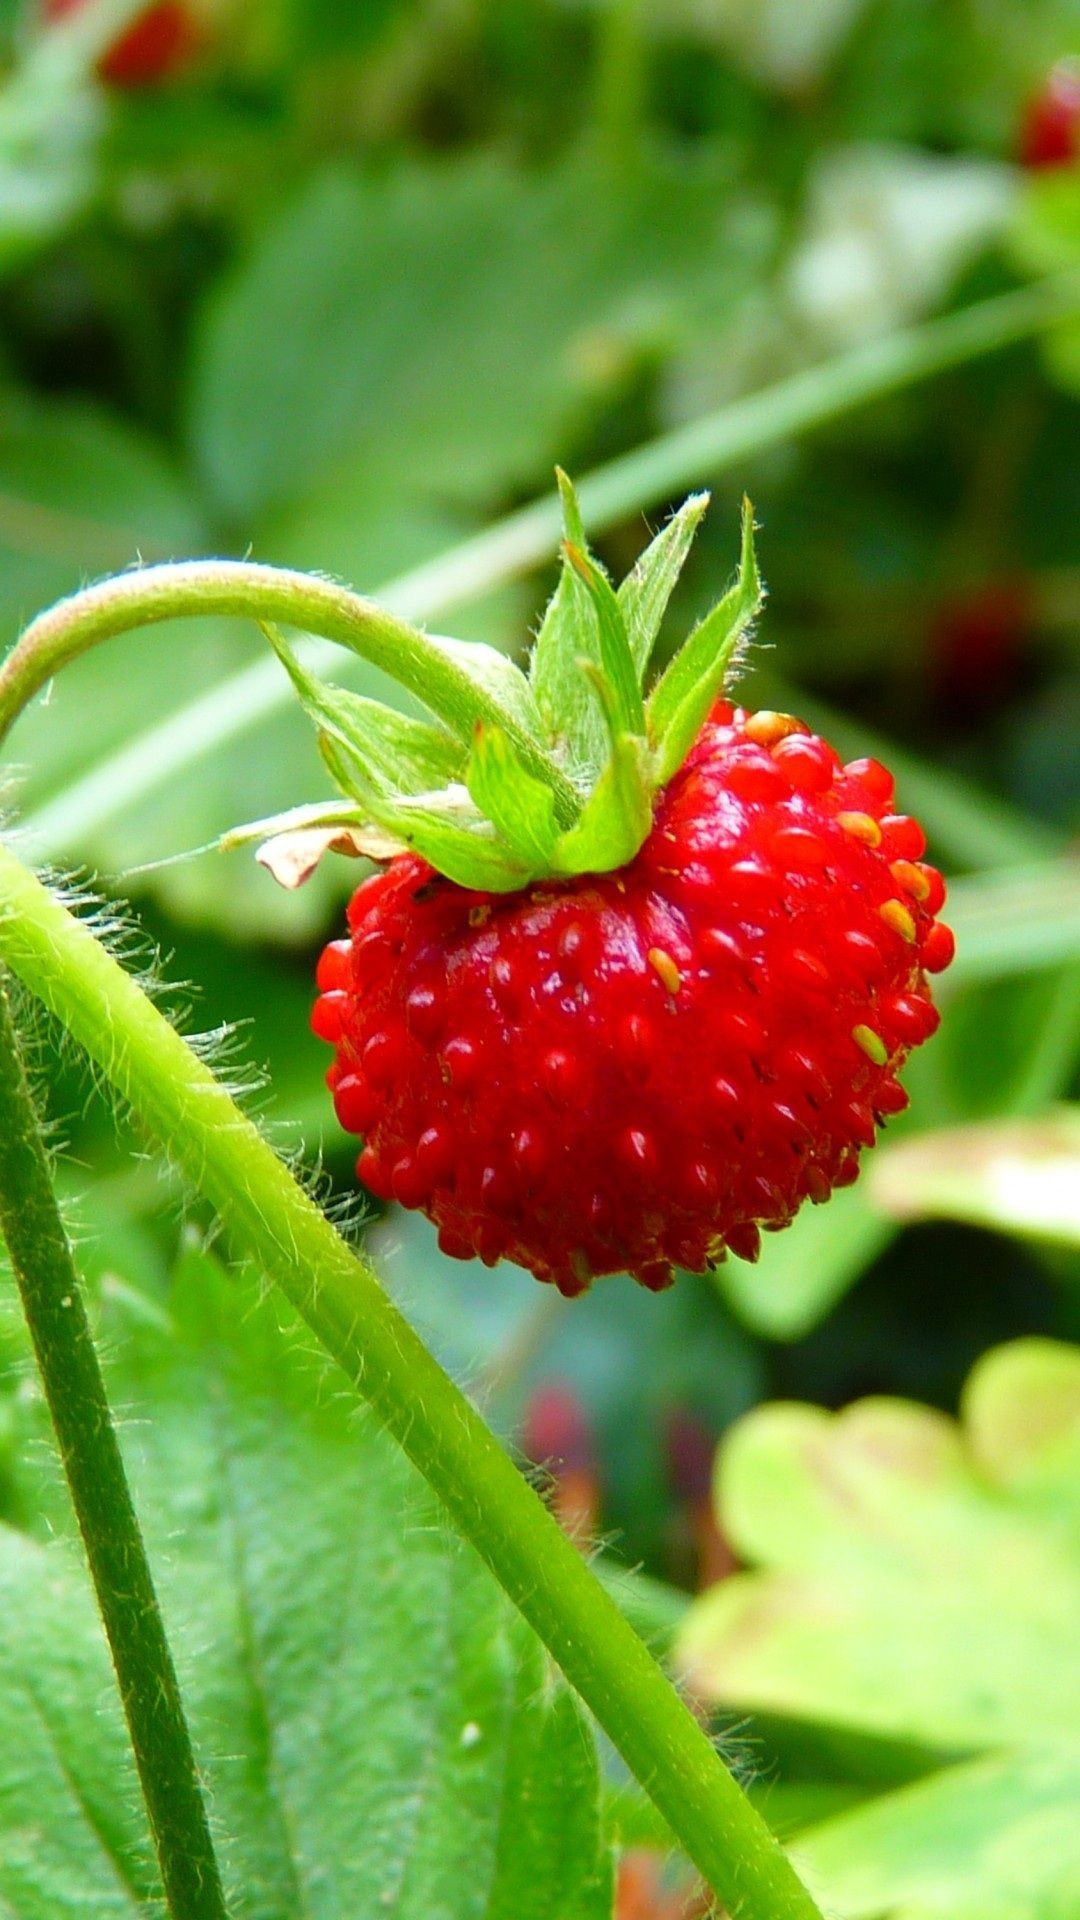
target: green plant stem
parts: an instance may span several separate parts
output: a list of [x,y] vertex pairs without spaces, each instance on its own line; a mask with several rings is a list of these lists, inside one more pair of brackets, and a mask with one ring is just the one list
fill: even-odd
[[455,1525],[483,1558],[594,1714],[710,1886],[739,1920],[821,1920],[817,1908],[779,1847],[658,1665],[480,1417],[391,1302],[370,1267],[353,1254],[213,1076],[113,958],[10,852],[0,844],[0,956],[67,1028],[218,1213],[234,1245],[277,1283],[436,1492]]
[[225,1920],[226,1907],[175,1672],[112,1420],[79,1282],[53,1190],[48,1161],[21,1054],[4,973],[0,972],[0,1227],[6,1239],[114,1663],[170,1913],[174,1920]]
[[601,154],[616,178],[632,168],[637,158],[645,103],[647,68],[646,61],[644,0],[608,0],[596,16],[595,123]]
[[[662,436],[590,474],[578,489],[583,512],[593,534],[769,447],[840,417],[853,409],[1080,315],[1080,274],[1070,273],[983,302],[845,353]],[[61,855],[105,823],[123,815],[169,781],[288,703],[291,694],[285,678],[271,661],[259,661],[235,674],[148,730],[54,797],[32,817],[36,843],[45,857]],[[559,505],[553,494],[511,515],[483,533],[378,589],[376,599],[405,619],[432,619],[552,557],[560,535]],[[329,671],[341,656],[316,640],[297,649],[313,672]],[[78,621],[79,595],[44,618]],[[11,724],[12,701],[4,694],[1,725]],[[266,607],[267,617],[295,618]]]
[[[57,604],[33,621],[0,670],[0,745],[23,707],[61,668],[106,639],[183,616],[232,615],[267,624],[281,622],[319,633],[389,673],[421,701],[436,693],[442,708],[464,708],[469,718],[463,734],[469,739],[474,713],[482,710],[478,688],[450,658],[440,659],[409,624],[349,589],[312,574],[244,562],[208,559],[158,565],[114,576]],[[500,707],[492,704],[486,716],[512,734],[521,757],[552,789],[568,821],[575,820],[581,802],[570,782],[554,769],[531,734]]]

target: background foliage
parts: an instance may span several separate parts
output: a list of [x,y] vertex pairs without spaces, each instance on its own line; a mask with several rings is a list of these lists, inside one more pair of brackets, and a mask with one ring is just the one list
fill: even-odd
[[[763,1565],[697,1604],[685,1647],[710,1641],[709,1698],[750,1718],[740,1740],[778,1822],[836,1817],[804,1842],[815,1882],[845,1914],[1067,1916],[1079,1868],[1064,1846],[1080,1772],[1060,1719],[1068,1646],[1053,1661],[1040,1609],[1075,1511],[1076,1472],[1035,1468],[1075,1405],[1080,1158],[1072,1095],[1080,1046],[1080,884],[1065,857],[1080,801],[1079,343],[1066,329],[839,419],[814,435],[709,475],[715,502],[678,597],[680,628],[727,583],[743,489],[756,500],[770,607],[746,696],[820,718],[844,751],[881,751],[952,875],[959,948],[942,1033],[910,1070],[913,1107],[854,1188],[768,1245],[763,1261],[650,1298],[616,1280],[567,1308],[518,1273],[451,1268],[415,1217],[378,1218],[367,1239],[390,1286],[516,1445],[573,1462],[580,1512],[653,1575],[691,1589],[742,1561]],[[200,50],[167,86],[126,92],[89,83],[30,107],[18,84],[38,25],[25,8],[0,9],[8,82],[0,101],[0,632],[5,646],[32,612],[88,577],[142,558],[246,552],[380,588],[549,486],[555,458],[578,474],[652,434],[894,328],[1080,260],[1080,174],[1016,166],[1026,104],[1080,32],[1067,0],[815,0],[668,0],[382,0],[372,6],[199,0]],[[502,1748],[452,1757],[438,1776],[430,1872],[418,1825],[400,1912],[433,1912],[449,1834],[505,1766],[542,1795],[559,1769],[581,1818],[557,1865],[566,1915],[605,1911],[593,1761],[566,1697],[540,1698],[536,1647],[500,1614],[485,1575],[460,1573],[429,1514],[397,1531],[356,1515],[357,1485],[394,1517],[413,1500],[389,1451],[322,1396],[256,1308],[219,1312],[220,1277],[183,1240],[177,1197],[120,1143],[103,1100],[49,1043],[41,1063],[80,1172],[70,1182],[125,1406],[148,1415],[130,1439],[181,1651],[199,1737],[210,1753],[238,1753],[256,1720],[314,1823],[256,1806],[269,1778],[213,1781],[245,1913],[333,1912],[350,1899],[347,1837],[331,1833],[318,1773],[381,1739],[395,1781],[452,1709],[464,1726],[500,1719]],[[64,865],[86,863],[138,911],[203,1028],[243,1025],[243,1054],[269,1065],[263,1108],[344,1193],[352,1177],[306,1024],[312,961],[356,877],[344,864],[288,899],[242,854],[152,864],[322,789],[303,716],[283,707],[165,781],[129,780],[161,753],[160,725],[261,653],[257,635],[208,621],[118,641],[70,671],[14,738],[30,844]],[[76,1640],[94,1633],[81,1591],[61,1638],[48,1611],[73,1582],[62,1503],[28,1436],[22,1341],[6,1287],[0,1324],[0,1578],[16,1600],[42,1591],[41,1666],[60,1824],[72,1781],[90,1808],[122,1762],[99,1650],[76,1675]],[[954,1642],[977,1664],[988,1552],[1009,1639],[989,1665],[1032,1662],[1015,1717],[980,1726],[935,1673],[924,1718],[846,1712],[863,1660],[907,1696],[915,1625],[959,1686]],[[359,1576],[357,1695],[378,1681],[396,1703],[330,1751],[311,1742],[303,1665],[326,1658],[323,1591],[361,1549],[390,1561]],[[819,1528],[802,1440],[873,1435],[885,1449],[850,1516]],[[798,1504],[824,1566],[795,1568],[750,1678],[721,1656],[737,1607],[756,1608],[789,1561],[788,1519]],[[552,583],[550,568],[464,605],[446,624],[519,651]],[[475,1839],[476,1912],[522,1914],[531,1870],[490,1830]],[[951,1425],[966,1377],[988,1348],[1021,1340],[975,1371],[968,1423],[997,1383],[1012,1423],[990,1466]],[[718,1517],[709,1506],[711,1449],[736,1417],[777,1398],[838,1410],[863,1396],[906,1396],[933,1410],[755,1414],[724,1455]],[[100,1840],[127,1890],[102,1896],[102,1914],[150,1897],[137,1817]],[[74,1853],[50,1883],[15,1861],[0,1892],[17,1915],[62,1911]],[[208,1620],[196,1570],[225,1527],[236,1575]],[[1006,1803],[1032,1821],[1003,1865],[977,1863]],[[909,1519],[915,1559],[887,1569],[877,1528],[882,1511]],[[857,1578],[866,1634],[831,1611],[840,1569]],[[644,539],[641,518],[597,543],[620,573]],[[949,1580],[905,1586],[940,1539],[949,1541]],[[218,1512],[208,1490],[235,1453],[237,1513]],[[306,1622],[285,1605],[289,1553],[303,1557]],[[1,1775],[0,1821],[18,1827],[23,1787]],[[623,1863],[623,1901],[669,1896]],[[0,1650],[0,1716],[7,1717],[19,1668]],[[909,1487],[925,1445],[941,1488]],[[261,1520],[269,1483],[289,1517]],[[398,1581],[417,1618],[391,1619]],[[816,1631],[851,1663],[818,1660]],[[930,1863],[889,1877],[892,1857]]]

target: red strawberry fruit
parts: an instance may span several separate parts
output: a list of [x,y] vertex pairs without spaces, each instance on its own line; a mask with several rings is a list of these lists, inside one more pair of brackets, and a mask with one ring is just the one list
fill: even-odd
[[1071,61],[1062,61],[1053,67],[1040,91],[1029,100],[1022,121],[1019,143],[1019,160],[1027,170],[1039,171],[1066,166],[1076,159],[1080,148],[1080,66]]
[[[313,1027],[336,1050],[329,1080],[341,1125],[363,1138],[358,1175],[374,1194],[429,1214],[449,1255],[514,1260],[571,1296],[602,1274],[625,1270],[654,1291],[669,1286],[677,1266],[700,1271],[728,1254],[756,1259],[762,1231],[787,1226],[800,1206],[851,1182],[879,1124],[907,1104],[897,1076],[909,1052],[938,1026],[926,978],[950,963],[953,937],[936,917],[945,893],[916,821],[896,810],[891,775],[873,759],[842,764],[829,745],[790,715],[739,709],[719,693],[732,655],[761,601],[748,513],[738,582],[673,657],[645,702],[639,690],[663,610],[705,502],[695,498],[662,531],[617,594],[587,552],[568,485],[565,570],[534,650],[530,681],[500,660],[500,722],[491,720],[491,661],[477,671],[469,743],[396,714],[374,744],[375,704],[320,688],[276,642],[321,731],[325,757],[356,806],[323,825],[328,836],[371,825],[406,844],[351,900],[348,937],[326,948]],[[448,657],[476,668],[476,650],[430,641]],[[413,790],[390,792],[390,768]]]
[[[155,0],[118,38],[100,60],[99,69],[102,80],[121,89],[133,89],[158,84],[171,78],[187,64],[196,48],[198,36],[188,7],[177,0]],[[44,17],[54,21],[79,10],[85,0],[45,0]]]

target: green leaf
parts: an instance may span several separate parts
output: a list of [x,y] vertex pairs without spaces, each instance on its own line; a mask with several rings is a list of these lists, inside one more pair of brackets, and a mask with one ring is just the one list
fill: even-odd
[[[579,1709],[475,1555],[451,1539],[421,1479],[333,1377],[256,1281],[230,1282],[207,1256],[189,1253],[178,1270],[163,1327],[110,1300],[103,1330],[114,1400],[126,1410],[122,1435],[215,1821],[231,1909],[259,1920],[377,1920],[390,1910],[408,1920],[453,1913],[455,1920],[608,1920],[611,1872],[601,1832],[596,1757]],[[0,1911],[13,1920],[126,1919],[149,1908],[156,1886],[110,1668],[38,1405],[23,1397],[19,1471],[44,1544],[0,1528]]]
[[[670,162],[649,153],[615,193],[594,161],[580,153],[548,170],[514,168],[487,153],[365,170],[338,164],[313,177],[263,226],[239,266],[218,282],[198,330],[190,414],[196,458],[230,521],[248,528],[269,509],[366,475],[368,500],[480,505],[535,484],[614,402],[661,339],[669,348],[691,335],[698,315],[714,326],[734,308],[771,241],[766,222],[740,220],[730,202],[730,163],[711,154]],[[588,243],[575,243],[584,207],[588,209]]]
[[647,709],[650,735],[655,750],[657,783],[663,785],[678,770],[697,736],[710,709],[722,691],[726,677],[762,603],[763,596],[754,549],[753,507],[744,499],[742,518],[742,548],[738,576],[732,588],[691,634],[668,665],[650,696]]
[[1080,956],[1080,867],[1075,860],[1066,859],[1027,867],[1022,870],[977,874],[952,884],[946,916],[957,937],[957,955],[947,977],[950,987],[1003,978],[1018,973],[1075,962]]
[[516,853],[525,866],[538,872],[549,872],[558,829],[551,790],[531,776],[501,729],[477,725],[467,771],[467,787],[481,814],[491,821],[504,841]]
[[1080,1907],[1080,1743],[1074,1740],[954,1767],[800,1833],[793,1851],[799,1870],[824,1909],[837,1920],[1019,1920],[1068,1920]]
[[692,496],[675,512],[641,555],[619,588],[617,595],[640,685],[646,672],[667,607],[709,503],[709,494],[704,492]]
[[1000,1119],[979,1125],[931,1131],[876,1153],[869,1172],[870,1188],[876,1207],[896,1220],[947,1219],[1080,1249],[1080,1105],[1061,1107],[1037,1119]]
[[741,1558],[761,1569],[736,1576],[697,1601],[680,1637],[679,1660],[705,1698],[724,1708],[769,1712],[953,1754],[1074,1736],[1080,1720],[1080,1670],[1074,1654],[1080,1606],[1080,1349],[1048,1341],[1023,1339],[980,1361],[965,1391],[962,1424],[903,1400],[865,1400],[835,1416],[798,1404],[765,1407],[737,1426],[719,1458],[717,1486],[720,1521]]

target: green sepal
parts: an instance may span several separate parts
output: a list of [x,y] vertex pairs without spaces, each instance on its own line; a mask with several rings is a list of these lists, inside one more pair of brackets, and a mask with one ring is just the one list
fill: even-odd
[[[408,847],[464,888],[509,893],[548,877],[617,870],[635,857],[651,830],[655,794],[685,761],[763,600],[754,551],[752,509],[744,500],[741,559],[736,581],[717,607],[693,630],[644,703],[640,687],[667,607],[708,502],[705,493],[690,497],[650,544],[618,591],[586,546],[579,504],[570,480],[559,474],[565,535],[560,580],[537,637],[529,680],[511,662],[488,647],[418,634],[385,616],[405,653],[399,678],[442,719],[424,721],[317,681],[276,631],[265,630],[316,726],[320,753],[349,804],[328,803],[261,826],[287,840],[340,842],[340,849],[385,859]],[[374,608],[370,658],[385,639]],[[294,851],[297,866],[308,857],[302,844]]]
[[278,632],[265,624],[264,632],[292,680],[304,708],[322,733],[337,742],[345,756],[340,762],[339,784],[354,798],[365,798],[373,784],[391,791],[418,793],[431,792],[463,778],[467,755],[462,745],[446,730],[340,688],[325,685],[310,675]]
[[579,663],[583,657],[600,666],[602,657],[597,609],[584,579],[571,562],[571,552],[584,556],[598,577],[603,571],[588,550],[576,493],[566,474],[557,469],[564,524],[563,563],[559,583],[547,608],[533,647],[530,665],[530,684],[547,740],[576,783],[587,792],[593,786],[607,756],[607,733],[588,682],[581,674]]
[[650,696],[647,712],[650,739],[654,750],[654,780],[659,787],[666,783],[684,762],[735,661],[736,654],[762,604],[763,595],[754,546],[753,508],[744,496],[742,515],[742,543],[739,569],[735,583],[714,609],[700,622],[671,661]]
[[[523,861],[478,807],[463,782],[453,782],[439,790],[409,795],[387,789],[377,778],[371,778],[357,796],[364,819],[402,850],[410,848],[458,884],[478,890],[513,891],[527,884],[535,869]],[[333,779],[347,791],[363,779],[362,770],[335,738],[321,731],[318,737],[319,751]]]
[[436,870],[463,887],[480,891],[515,892],[529,883],[535,871],[516,858],[492,826],[473,806],[464,788],[430,800],[373,801],[370,809],[377,824],[412,848]]
[[230,829],[213,844],[220,852],[228,852],[289,834],[314,830],[338,828],[361,831],[370,822],[366,808],[339,800],[330,800],[303,804],[276,814],[247,822]]
[[562,834],[554,847],[554,870],[565,874],[618,869],[634,857],[651,829],[653,786],[650,754],[644,737],[623,731],[618,724],[618,701],[605,675],[591,661],[580,660],[577,669],[591,683],[608,728],[610,744],[609,758],[575,827]]
[[697,530],[709,504],[710,494],[703,492],[692,496],[675,512],[641,555],[618,589],[617,597],[637,675],[639,686],[643,681],[667,607],[693,543]]
[[529,773],[503,730],[478,722],[467,770],[467,787],[480,813],[489,819],[509,848],[530,868],[539,873],[549,869],[559,831],[551,791]]
[[638,677],[630,647],[624,617],[615,593],[607,577],[583,547],[567,542],[564,547],[566,558],[585,586],[595,611],[601,668],[614,695],[616,705],[615,722],[620,731],[643,736],[645,729],[645,715]]

